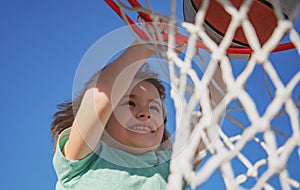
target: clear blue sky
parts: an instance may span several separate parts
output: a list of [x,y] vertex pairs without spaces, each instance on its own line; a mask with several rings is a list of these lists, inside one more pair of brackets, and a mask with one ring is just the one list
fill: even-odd
[[[0,189],[25,190],[39,189],[48,190],[54,189],[56,181],[56,176],[52,167],[53,145],[50,134],[50,127],[52,116],[56,111],[56,104],[72,99],[72,86],[76,71],[85,52],[99,39],[110,32],[125,25],[102,0],[79,1],[61,0],[39,0],[11,0],[7,1],[1,0],[0,5],[0,62],[1,110],[1,127],[2,131],[1,140],[2,149],[0,166],[1,170],[1,178]],[[283,70],[281,77],[285,82],[289,81],[291,75],[299,70],[299,56],[294,51],[290,51],[286,54],[275,54],[273,59],[279,62],[278,66],[279,70]],[[168,2],[164,5],[159,4],[157,10],[167,12]],[[257,88],[254,83],[250,83],[249,88]],[[254,94],[253,96],[260,102],[259,95]],[[297,25],[298,34],[300,30],[298,18]],[[299,169],[299,157],[295,167]],[[299,87],[294,94],[299,95]],[[260,100],[263,106],[265,105],[265,100]]]

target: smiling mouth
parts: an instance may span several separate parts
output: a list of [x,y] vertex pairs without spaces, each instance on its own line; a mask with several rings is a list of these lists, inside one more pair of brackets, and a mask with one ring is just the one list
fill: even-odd
[[149,133],[154,133],[155,130],[153,130],[149,127],[145,126],[134,126],[130,128],[128,128],[128,129],[133,132],[138,133],[146,134]]

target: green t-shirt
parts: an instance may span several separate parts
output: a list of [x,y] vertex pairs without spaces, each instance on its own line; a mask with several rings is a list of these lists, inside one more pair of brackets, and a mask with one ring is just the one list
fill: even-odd
[[164,150],[151,151],[141,155],[133,155],[117,149],[111,148],[101,141],[93,153],[90,154],[82,160],[72,161],[64,157],[61,151],[69,137],[70,129],[63,131],[58,140],[56,151],[53,160],[53,164],[58,177],[58,181],[56,185],[56,190],[76,189],[81,190],[120,190],[133,189],[152,190],[165,189],[169,173],[169,167],[171,155],[171,148]]

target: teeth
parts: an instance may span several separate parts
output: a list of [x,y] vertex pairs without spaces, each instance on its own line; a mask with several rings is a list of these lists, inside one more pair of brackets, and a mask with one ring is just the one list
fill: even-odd
[[151,132],[151,129],[147,127],[143,126],[135,126],[134,125],[133,130],[143,132]]

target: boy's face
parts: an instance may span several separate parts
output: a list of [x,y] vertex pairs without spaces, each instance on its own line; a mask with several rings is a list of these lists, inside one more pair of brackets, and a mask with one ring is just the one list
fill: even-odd
[[[139,82],[135,79],[131,85],[130,89],[123,97],[117,105],[106,125],[106,130],[109,135],[103,135],[103,140],[110,146],[135,154],[143,153],[147,151],[156,149],[159,146],[163,136],[164,128],[164,120],[162,104],[158,91],[154,85],[145,81]],[[108,138],[108,136],[112,137]]]

